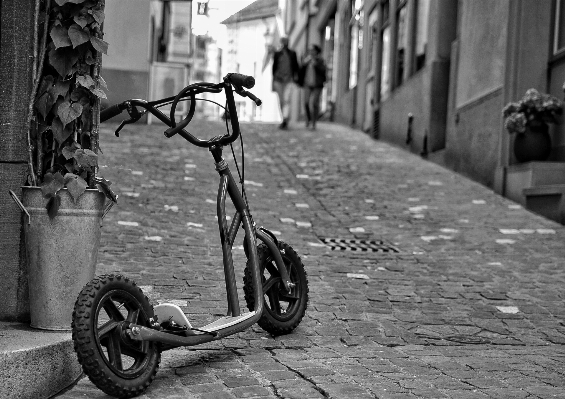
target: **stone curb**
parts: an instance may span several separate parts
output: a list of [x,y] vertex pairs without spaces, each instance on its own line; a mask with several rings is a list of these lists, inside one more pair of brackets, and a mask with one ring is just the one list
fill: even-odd
[[0,395],[4,399],[38,399],[49,398],[73,384],[81,376],[82,372],[74,351],[70,333],[36,330],[23,323],[0,322]]

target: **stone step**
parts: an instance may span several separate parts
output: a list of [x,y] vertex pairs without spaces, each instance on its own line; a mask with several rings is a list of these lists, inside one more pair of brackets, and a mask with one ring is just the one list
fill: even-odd
[[540,185],[522,190],[526,200],[526,208],[550,219],[563,224],[565,223],[565,202],[564,198],[565,190],[565,184],[552,184],[548,185]]
[[73,348],[70,332],[57,332],[32,329],[28,324],[12,322],[0,322],[0,396],[5,399],[38,399],[49,398],[73,384],[81,376],[82,371]]

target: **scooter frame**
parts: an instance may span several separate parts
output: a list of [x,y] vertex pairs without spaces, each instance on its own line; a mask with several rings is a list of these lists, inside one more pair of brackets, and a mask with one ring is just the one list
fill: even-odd
[[[247,205],[222,154],[223,146],[234,141],[240,133],[232,87],[230,80],[224,78],[224,82],[216,85],[208,84],[180,93],[175,97],[149,102],[142,100],[130,100],[120,104],[121,109],[127,109],[131,119],[122,123],[116,132],[117,135],[123,124],[136,122],[143,115],[136,108],[141,107],[171,127],[165,134],[168,137],[178,133],[189,142],[200,147],[208,147],[215,161],[215,166],[220,178],[217,200],[217,217],[223,256],[223,261],[228,307],[226,316],[203,327],[193,328],[180,308],[171,304],[161,304],[154,307],[155,318],[150,319],[151,327],[130,323],[125,328],[125,333],[134,341],[155,341],[161,343],[161,351],[182,346],[192,346],[220,339],[242,331],[256,323],[262,316],[264,308],[263,288],[257,250],[257,238],[267,246],[279,271],[284,289],[290,293],[294,285],[290,279],[279,248],[278,240],[273,233],[262,227],[257,228]],[[185,97],[192,96],[191,107],[192,114],[194,109],[194,94],[201,92],[218,92],[225,90],[228,110],[232,127],[232,134],[222,136],[206,141],[196,138],[174,122],[174,104]],[[245,232],[244,248],[251,265],[252,284],[254,289],[254,311],[241,315],[233,263],[232,250],[238,232],[242,224]],[[160,327],[163,317],[171,320],[184,329],[184,334],[164,330]],[[227,221],[225,203],[228,196],[234,205],[236,212],[229,227]],[[170,119],[155,107],[172,101],[174,103]],[[241,88],[234,85],[238,94],[250,97],[260,104],[260,100]],[[172,128],[177,131],[170,135]]]

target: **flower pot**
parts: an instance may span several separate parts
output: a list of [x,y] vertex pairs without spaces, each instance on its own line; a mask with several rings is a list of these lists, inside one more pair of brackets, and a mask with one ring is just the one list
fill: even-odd
[[543,161],[547,160],[551,152],[551,138],[549,134],[549,129],[547,123],[539,123],[537,124],[529,124],[524,133],[518,133],[515,138],[514,143],[514,154],[517,160],[521,163],[535,161]]
[[94,277],[100,239],[100,227],[104,208],[105,196],[97,190],[87,190],[75,203],[66,189],[61,189],[58,194],[61,198],[61,205],[55,217],[50,220],[45,207],[48,200],[44,198],[39,187],[22,187],[22,202],[30,217],[24,217],[24,228],[28,270],[31,327],[42,329],[65,331],[70,330],[74,303],[81,289]]

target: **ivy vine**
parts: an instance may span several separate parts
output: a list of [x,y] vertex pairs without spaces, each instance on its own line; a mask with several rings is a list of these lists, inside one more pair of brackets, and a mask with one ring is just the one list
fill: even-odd
[[33,109],[33,121],[30,138],[31,179],[34,185],[40,185],[44,196],[49,199],[47,209],[51,218],[56,214],[60,203],[59,190],[66,187],[75,202],[89,188],[97,188],[114,201],[115,197],[109,188],[110,182],[96,176],[98,165],[98,131],[100,98],[105,98],[106,83],[99,73],[102,53],[107,54],[108,44],[102,38],[102,26],[104,22],[104,0],[55,0],[51,8],[51,0],[43,0],[43,28],[36,82]]

